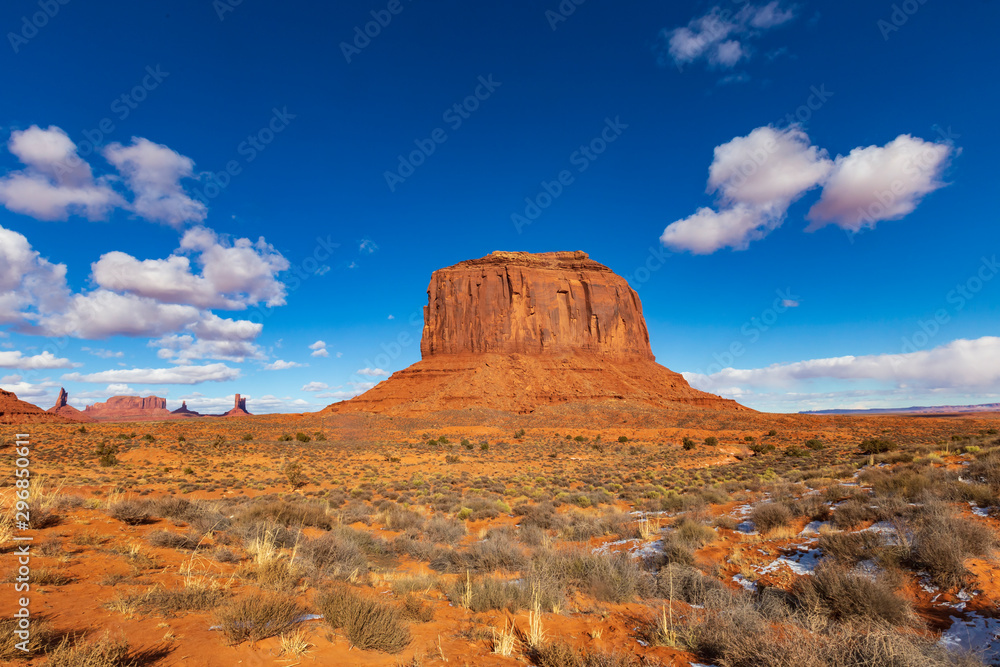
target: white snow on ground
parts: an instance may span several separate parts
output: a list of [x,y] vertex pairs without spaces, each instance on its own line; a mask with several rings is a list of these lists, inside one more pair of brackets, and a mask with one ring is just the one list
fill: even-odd
[[1000,659],[1000,619],[984,617],[974,612],[969,612],[965,618],[951,616],[952,624],[950,628],[942,633],[939,643],[949,649],[970,650],[980,654],[987,664],[996,664]]
[[743,518],[748,515],[752,512],[752,506],[748,504],[744,504],[736,507],[730,512],[730,516]]
[[790,554],[779,557],[769,565],[760,570],[761,573],[768,573],[776,571],[782,566],[786,566],[794,573],[798,575],[811,575],[815,569],[823,555],[822,551],[818,549],[813,549],[809,550],[799,550]]
[[641,558],[647,558],[663,552],[663,547],[664,545],[662,540],[655,540],[657,541],[641,544],[629,550],[630,556]]
[[733,575],[733,580],[745,589],[750,592],[756,592],[758,588],[757,584],[747,579],[739,574]]
[[[319,614],[304,614],[292,620],[291,623],[298,623],[315,620],[320,620],[324,618],[324,616]],[[209,628],[210,631],[217,631],[222,629],[222,625],[216,625]],[[249,627],[253,627],[253,623],[249,624],[245,624]]]
[[628,544],[633,546],[629,548],[630,554],[634,548],[640,548],[643,546],[641,541],[637,538],[630,538],[606,543],[593,549],[592,553],[600,555],[609,555],[614,547]]
[[860,562],[853,568],[853,572],[859,575],[864,576],[872,580],[875,579],[880,569],[876,563],[869,559],[867,559]]
[[989,517],[989,512],[988,508],[982,508],[978,507],[974,501],[969,501],[969,503],[971,510],[976,516],[985,517]]
[[867,528],[856,532],[875,532],[885,536],[886,544],[891,545],[899,545],[899,538],[897,528],[891,523],[887,521],[879,521]]
[[830,525],[828,521],[812,521],[806,525],[799,535],[801,536],[812,535],[819,535],[821,527]]
[[757,534],[756,528],[755,524],[750,520],[739,522],[734,529],[738,532],[750,535]]

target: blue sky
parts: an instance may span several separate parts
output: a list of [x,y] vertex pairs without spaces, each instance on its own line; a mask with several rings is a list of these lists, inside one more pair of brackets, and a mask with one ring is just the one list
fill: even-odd
[[253,412],[314,410],[348,396],[419,359],[420,314],[432,270],[497,250],[584,250],[630,280],[643,302],[656,358],[697,385],[769,411],[998,401],[1000,355],[995,197],[1000,137],[995,124],[998,2],[787,2],[559,3],[362,2],[326,3],[210,0],[145,3],[17,0],[3,4],[0,116],[0,386],[47,408],[64,385],[78,407],[114,394],[156,394],[207,412],[230,406],[234,392],[249,395]]

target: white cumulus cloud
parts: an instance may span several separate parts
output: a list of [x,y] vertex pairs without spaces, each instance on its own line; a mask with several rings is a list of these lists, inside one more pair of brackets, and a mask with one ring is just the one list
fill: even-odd
[[301,390],[305,392],[320,392],[329,389],[329,385],[325,383],[321,382],[310,382],[303,386]]
[[716,6],[707,13],[690,21],[686,26],[662,31],[660,37],[663,44],[661,64],[669,60],[679,67],[703,60],[716,68],[731,69],[742,61],[751,58],[751,42],[759,38],[764,32],[789,22],[796,17],[793,9],[782,9],[780,3],[776,0],[764,5],[746,4],[738,10]]
[[286,292],[284,284],[277,279],[277,274],[289,268],[289,262],[261,237],[257,242],[244,238],[228,242],[207,228],[197,227],[187,231],[182,238],[179,252],[197,252],[196,262],[201,268],[200,275],[193,272],[191,258],[177,253],[165,259],[139,260],[125,253],[116,251],[105,254],[92,267],[94,281],[101,287],[118,292],[124,292],[166,303],[235,310],[263,302],[272,307],[284,305]]
[[716,208],[701,207],[694,214],[669,224],[661,236],[661,244],[675,250],[707,255],[726,247],[744,251],[752,241],[761,239],[782,225],[792,203],[817,186],[823,186],[821,197],[810,212],[810,231],[832,222],[846,229],[857,230],[865,226],[873,227],[878,220],[897,219],[913,211],[923,196],[944,185],[939,178],[953,150],[949,144],[928,142],[903,134],[885,146],[854,149],[847,157],[829,158],[826,151],[813,145],[802,128],[795,125],[784,129],[766,126],[716,147],[710,168],[707,191],[717,196]]
[[294,368],[303,367],[304,365],[300,363],[282,360],[275,360],[274,362],[264,365],[265,370],[286,370]]
[[140,217],[178,227],[191,222],[202,222],[207,215],[207,207],[201,202],[190,198],[185,192],[180,182],[186,178],[193,178],[194,161],[165,146],[140,137],[133,137],[131,145],[125,146],[119,143],[112,143],[104,149],[104,157],[119,170],[134,195],[130,209]]
[[390,375],[389,372],[379,368],[364,368],[356,371],[356,374],[364,376],[375,377],[382,377]]
[[189,335],[171,335],[150,342],[149,346],[158,348],[157,356],[173,363],[186,364],[196,360],[204,359],[223,360],[237,362],[243,362],[248,359],[261,359],[265,356],[259,346],[244,340],[201,340]]
[[26,356],[20,351],[0,351],[0,368],[27,370],[72,368],[82,365],[63,358],[58,358],[49,351],[45,351],[38,355]]
[[[54,126],[43,129],[33,124],[29,129],[12,131],[7,147],[24,165],[24,169],[12,171],[0,178],[0,203],[10,210],[44,220],[65,220],[73,214],[92,220],[106,219],[115,208],[129,211],[140,217],[176,227],[204,221],[208,207],[186,194],[181,180],[195,178],[193,160],[165,146],[140,137],[134,137],[128,146],[113,142],[102,151],[104,158],[118,171],[118,175],[94,176],[91,165],[79,156],[77,146],[61,128]],[[111,186],[122,183],[132,196],[131,202]]]
[[72,214],[79,214],[91,220],[104,219],[113,208],[126,205],[124,199],[111,188],[107,178],[95,179],[88,163],[80,158],[75,144],[62,129],[51,125],[47,130],[34,125],[27,129],[12,132],[7,148],[25,165],[25,169],[9,173],[0,179],[0,203],[13,212],[24,214],[43,220],[65,220]]
[[873,381],[888,383],[901,387],[919,387],[927,389],[962,389],[971,388],[988,389],[1000,384],[1000,337],[983,337],[976,339],[959,339],[932,349],[903,353],[836,357],[777,364],[757,369],[739,369],[727,368],[712,374],[683,373],[684,377],[696,388],[715,393],[733,394],[735,389],[745,392],[760,388],[794,388],[800,383],[814,380]]
[[857,231],[864,227],[874,227],[878,221],[899,219],[913,212],[924,196],[944,186],[941,176],[955,150],[948,144],[930,142],[907,135],[901,135],[883,147],[875,146],[854,149],[846,156],[837,156],[832,174],[827,181],[820,199],[809,212],[810,230],[832,223],[849,230]]
[[43,258],[32,247],[25,236],[0,226],[0,324],[17,323],[35,317],[40,310],[49,311],[62,307],[69,297],[69,291],[66,282],[66,265],[54,264]]
[[89,383],[178,384],[190,385],[206,382],[220,382],[234,380],[240,378],[240,370],[219,363],[199,366],[187,365],[168,368],[119,369],[88,374],[72,373],[63,376],[63,380]]

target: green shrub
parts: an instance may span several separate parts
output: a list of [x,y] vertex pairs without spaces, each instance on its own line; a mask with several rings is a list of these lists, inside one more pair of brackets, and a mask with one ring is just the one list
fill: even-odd
[[304,443],[308,443],[312,440],[311,436],[301,432],[297,432],[295,437],[297,441]]
[[117,446],[108,444],[106,441],[97,446],[96,453],[99,458],[99,464],[104,467],[116,466],[118,462],[117,455],[119,449]]
[[684,437],[682,443],[683,449],[688,450],[693,450],[696,445],[695,441],[688,437]]
[[814,450],[822,450],[824,447],[824,443],[818,439],[814,438],[808,440],[804,443],[807,448]]
[[718,439],[714,436],[710,436],[704,439],[704,443],[706,446],[713,447],[717,446],[719,443]]
[[875,454],[893,451],[899,447],[893,442],[878,438],[869,438],[860,443],[859,448],[862,453],[869,454]]
[[627,436],[621,435],[623,436],[619,436],[618,441],[620,443],[627,443],[629,440]]

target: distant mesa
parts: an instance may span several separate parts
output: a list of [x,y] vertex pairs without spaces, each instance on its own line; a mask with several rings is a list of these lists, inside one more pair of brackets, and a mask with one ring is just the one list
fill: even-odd
[[206,415],[189,409],[184,400],[181,407],[173,411],[167,410],[165,398],[156,397],[118,396],[110,398],[104,403],[96,403],[85,408],[83,415],[95,421],[150,421],[173,420],[199,417],[250,416],[246,409],[246,399],[237,393],[234,409],[222,415]]
[[154,396],[145,397],[133,396],[116,396],[109,398],[105,403],[95,403],[85,407],[83,414],[95,421],[157,421],[175,418],[166,408],[166,399]]
[[626,280],[582,252],[527,253],[498,251],[480,259],[466,261],[432,272],[421,343],[422,360],[392,376],[361,396],[329,406],[325,412],[369,412],[399,414],[418,414],[475,407],[524,414],[551,405],[631,402],[660,408],[749,411],[736,402],[693,389],[681,376],[655,362],[639,297]]
[[223,415],[227,417],[242,416],[250,416],[250,413],[247,411],[246,404],[247,399],[236,393],[235,398],[235,407]]
[[66,417],[46,411],[32,404],[22,401],[13,393],[0,389],[0,424],[14,424],[55,423],[68,423],[69,421]]
[[55,404],[48,412],[62,416],[73,421],[86,422],[93,422],[94,419],[72,406],[68,405],[68,395],[65,389],[61,387],[59,395]]
[[808,411],[802,411],[798,414],[814,415],[945,415],[943,416],[976,413],[1000,413],[1000,403],[992,403],[988,404],[964,405],[917,406],[897,408],[843,409],[832,409]]

